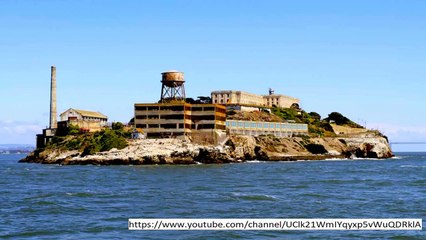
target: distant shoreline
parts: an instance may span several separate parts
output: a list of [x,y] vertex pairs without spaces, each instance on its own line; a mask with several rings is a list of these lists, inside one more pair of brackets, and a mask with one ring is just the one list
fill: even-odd
[[0,154],[4,155],[19,154],[29,154],[33,151],[14,151],[12,152],[0,152]]
[[30,144],[0,144],[0,154],[28,154],[35,150],[35,146]]

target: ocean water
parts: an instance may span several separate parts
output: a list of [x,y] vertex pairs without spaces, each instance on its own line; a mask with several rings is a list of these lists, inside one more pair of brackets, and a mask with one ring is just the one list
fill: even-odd
[[420,231],[128,231],[128,218],[422,218],[425,227],[426,211],[426,153],[399,153],[397,158],[385,160],[344,160],[284,162],[257,162],[236,164],[173,166],[69,166],[16,163],[23,155],[0,155],[0,238],[21,239],[224,239],[381,239],[426,239],[426,231]]

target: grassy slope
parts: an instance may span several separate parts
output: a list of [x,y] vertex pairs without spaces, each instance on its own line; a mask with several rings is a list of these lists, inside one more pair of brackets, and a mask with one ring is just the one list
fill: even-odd
[[72,127],[71,127],[68,132],[63,134],[63,136],[57,136],[53,138],[52,142],[47,145],[45,149],[47,150],[51,149],[68,150],[77,150],[82,153],[83,156],[93,154],[97,152],[107,151],[113,148],[122,149],[127,146],[127,138],[130,138],[130,130],[124,130],[122,127],[117,129],[104,129],[100,132],[88,133],[81,133],[77,131]]

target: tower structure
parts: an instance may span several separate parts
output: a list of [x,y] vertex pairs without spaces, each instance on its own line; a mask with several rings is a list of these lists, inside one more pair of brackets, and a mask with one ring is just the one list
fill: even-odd
[[57,127],[57,113],[56,86],[56,68],[55,66],[51,66],[51,82],[50,101],[50,117],[49,128],[52,129],[56,129]]
[[164,103],[165,102],[176,102],[174,101],[184,102],[185,100],[185,90],[184,85],[185,81],[184,78],[184,74],[185,73],[174,70],[170,70],[162,73],[162,84],[161,97],[160,102]]

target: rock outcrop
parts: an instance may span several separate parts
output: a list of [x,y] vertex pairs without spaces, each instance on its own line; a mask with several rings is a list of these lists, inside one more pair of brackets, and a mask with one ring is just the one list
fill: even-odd
[[[341,137],[319,138],[302,137],[280,138],[269,136],[254,137],[250,136],[231,136],[225,144],[220,146],[208,146],[192,143],[188,140],[174,139],[151,139],[129,140],[129,146],[120,150],[115,149],[90,155],[84,156],[77,150],[70,151],[57,149],[36,150],[20,161],[49,164],[61,164],[65,165],[80,164],[113,165],[119,164],[126,165],[131,164],[135,165],[148,164],[166,164],[227,163],[253,160],[276,161],[317,160],[332,158],[388,158],[393,156],[386,138],[379,135],[363,134],[356,137]],[[314,154],[308,145],[327,150],[325,154]]]

